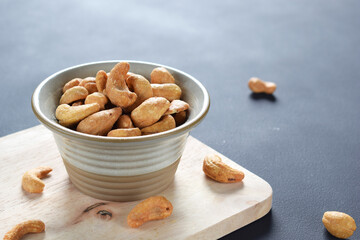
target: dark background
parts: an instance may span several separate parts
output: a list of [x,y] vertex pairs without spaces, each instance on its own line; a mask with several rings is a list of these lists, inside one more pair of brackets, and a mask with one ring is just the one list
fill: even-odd
[[[30,104],[31,94],[39,83],[48,76],[64,68],[83,63],[94,61],[121,59],[149,61],[171,66],[187,72],[201,81],[209,91],[211,98],[211,108],[205,120],[193,131],[192,135],[268,181],[273,188],[273,210],[262,219],[228,235],[223,239],[332,239],[320,221],[325,210],[337,210],[351,214],[360,227],[360,90],[360,1],[326,0],[291,1],[287,0],[205,1],[125,1],[19,1],[1,0],[0,5],[0,46],[1,92],[0,137],[40,124],[32,113]],[[273,97],[253,96],[247,86],[247,80],[253,76],[277,83],[278,88]],[[360,239],[360,229],[350,238]]]

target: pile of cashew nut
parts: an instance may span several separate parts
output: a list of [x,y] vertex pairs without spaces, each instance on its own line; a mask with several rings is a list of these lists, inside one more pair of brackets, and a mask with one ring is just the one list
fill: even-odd
[[63,88],[63,94],[60,99],[60,105],[57,107],[55,115],[61,125],[87,134],[114,137],[129,137],[153,134],[166,131],[174,128],[184,123],[187,119],[187,111],[189,104],[181,100],[182,89],[176,84],[173,76],[163,67],[157,67],[150,73],[151,83],[142,75],[129,72],[131,66],[126,62],[120,62],[114,66],[109,74],[102,70],[97,72],[96,77],[78,78],[73,79],[65,84]]

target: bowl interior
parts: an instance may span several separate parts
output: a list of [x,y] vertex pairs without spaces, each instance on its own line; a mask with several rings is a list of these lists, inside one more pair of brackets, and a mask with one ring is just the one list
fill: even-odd
[[[77,132],[61,126],[55,117],[55,111],[62,93],[62,89],[65,83],[76,77],[83,78],[91,76],[95,77],[96,74],[99,70],[103,70],[109,72],[118,61],[107,61],[105,62],[98,62],[80,65],[63,70],[54,74],[42,82],[35,91],[33,96],[32,103],[34,112],[42,123],[43,123],[48,127],[65,132],[81,136],[86,135],[91,138],[113,139],[113,138],[98,136],[93,136]],[[188,119],[186,123],[178,127],[166,132],[171,132],[184,130],[194,126],[205,116],[209,108],[209,97],[207,91],[199,81],[187,74],[176,69],[162,65],[152,63],[132,61],[126,61],[130,63],[130,71],[142,75],[149,80],[151,71],[158,66],[164,66],[174,76],[176,83],[182,88],[182,99],[190,104]],[[132,139],[142,138],[143,139],[150,138],[154,135],[161,135],[165,133],[156,134],[131,138]]]

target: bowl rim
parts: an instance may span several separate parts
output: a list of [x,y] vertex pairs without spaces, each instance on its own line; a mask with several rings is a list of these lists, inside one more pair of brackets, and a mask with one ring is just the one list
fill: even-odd
[[[136,142],[149,141],[161,138],[167,138],[167,137],[180,134],[190,130],[202,121],[208,112],[210,107],[210,97],[205,87],[200,82],[200,81],[188,74],[178,69],[161,64],[151,62],[131,60],[108,60],[104,61],[98,61],[81,64],[66,68],[51,75],[41,82],[36,88],[33,93],[31,101],[32,109],[35,115],[41,123],[51,130],[62,135],[73,138],[79,138],[83,140],[102,142],[111,142],[115,143],[124,142]],[[52,121],[41,112],[38,99],[39,99],[39,95],[42,88],[46,83],[58,75],[70,70],[87,66],[108,63],[115,63],[125,61],[131,64],[131,63],[161,66],[178,73],[184,75],[196,83],[200,88],[204,95],[204,99],[203,106],[199,113],[190,121],[186,122],[180,126],[170,130],[163,132],[149,135],[132,137],[112,137],[93,135],[83,133],[64,127],[57,123]]]

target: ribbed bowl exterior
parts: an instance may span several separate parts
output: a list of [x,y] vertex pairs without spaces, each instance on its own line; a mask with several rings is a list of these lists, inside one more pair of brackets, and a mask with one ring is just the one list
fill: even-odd
[[131,201],[143,199],[160,193],[168,187],[173,181],[180,159],[180,158],[171,165],[158,171],[142,175],[122,177],[112,177],[90,173],[77,168],[70,164],[64,159],[63,160],[70,179],[75,186],[83,193],[98,199],[113,201]]
[[129,201],[141,199],[160,193],[172,182],[185,146],[188,133],[173,138],[163,139],[159,139],[139,144],[133,143],[111,143],[87,142],[75,139],[71,139],[54,133],[55,140],[71,181],[80,191],[95,198],[112,201]]
[[108,176],[119,176],[124,177],[129,176],[140,175],[154,172],[169,166],[181,157],[183,151],[185,146],[188,133],[176,137],[165,139],[158,139],[154,141],[138,143],[117,143],[87,142],[75,139],[71,139],[54,134],[55,140],[62,158],[71,165],[87,172]]

